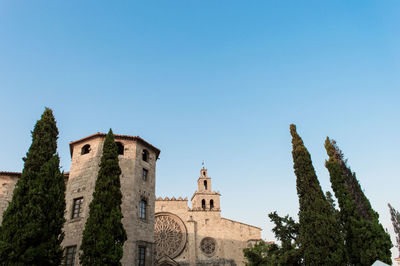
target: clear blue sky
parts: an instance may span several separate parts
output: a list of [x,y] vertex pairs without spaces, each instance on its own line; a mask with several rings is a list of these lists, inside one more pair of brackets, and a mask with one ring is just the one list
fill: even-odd
[[290,214],[297,218],[298,202],[292,165],[289,123],[295,123],[311,155],[323,189],[330,190],[329,175],[324,166],[326,155],[323,145],[326,136],[336,139],[347,157],[369,199],[394,239],[387,202],[400,209],[399,193],[400,81],[400,6],[399,0],[375,1],[191,1],[22,1],[0,0],[0,89],[1,95],[0,170],[19,171],[23,168],[22,159],[30,144],[30,132],[46,106],[54,110],[60,132],[59,149],[63,170],[70,169],[69,142],[97,132],[106,132],[111,126],[117,134],[139,135],[162,150],[157,167],[157,196],[191,196],[196,188],[196,182],[203,159],[213,179],[213,189],[221,191],[222,216],[262,227],[264,237],[269,240],[274,239],[267,213],[277,210],[280,215]]

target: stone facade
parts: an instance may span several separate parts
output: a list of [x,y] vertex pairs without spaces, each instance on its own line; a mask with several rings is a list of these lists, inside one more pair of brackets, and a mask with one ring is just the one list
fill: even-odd
[[0,172],[0,224],[1,224],[3,217],[3,212],[5,211],[12,199],[12,193],[14,189],[18,179],[19,178],[21,174],[20,173],[12,172]]
[[[119,163],[122,173],[120,177],[123,197],[122,202],[123,224],[127,234],[127,240],[124,245],[124,253],[121,263],[125,265],[138,265],[139,246],[145,249],[145,266],[154,265],[154,222],[156,162],[161,151],[139,137],[120,135],[115,135],[115,140],[119,148]],[[104,142],[106,134],[98,133],[70,143],[71,160],[71,167],[70,172],[66,174],[66,222],[64,226],[65,235],[63,245],[66,249],[70,248],[75,249],[74,256],[74,265],[79,265],[79,250],[85,225],[89,212],[89,204],[92,199]],[[12,199],[12,192],[21,173],[0,172],[0,217]],[[142,213],[140,206],[143,202]]]
[[[227,219],[221,217],[220,200],[220,194],[211,190],[211,178],[207,173],[207,169],[202,168],[198,180],[198,188],[191,198],[191,209],[188,205],[188,199],[176,198],[155,199],[156,163],[160,150],[150,144],[139,137],[120,135],[114,135],[119,151],[119,164],[122,172],[120,177],[121,181],[123,224],[127,234],[127,240],[124,245],[124,254],[122,260],[122,265],[139,265],[139,255],[143,255],[141,260],[146,266],[161,265],[244,265],[243,248],[247,247],[261,239],[260,228]],[[70,259],[70,265],[79,265],[79,250],[86,221],[89,214],[89,204],[92,199],[104,142],[106,134],[98,133],[70,143],[71,163],[70,172],[65,174],[66,190],[66,221],[64,228],[65,235],[63,244]],[[0,172],[0,223],[3,214],[12,198],[12,193],[21,174],[13,172]]]
[[157,198],[155,206],[156,215],[155,230],[156,252],[156,265],[244,265],[243,249],[261,240],[261,229],[257,227],[234,221],[221,217],[220,200],[219,201],[220,194],[211,190],[211,177],[208,176],[207,171],[203,166],[200,172],[200,176],[197,181],[198,185],[198,189],[193,195],[191,199],[191,204],[192,208],[189,207],[187,198]]

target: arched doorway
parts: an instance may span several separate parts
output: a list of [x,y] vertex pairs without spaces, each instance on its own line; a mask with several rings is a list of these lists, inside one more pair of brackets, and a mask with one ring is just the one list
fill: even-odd
[[179,264],[175,261],[167,256],[164,256],[158,260],[156,264],[156,266],[179,266]]

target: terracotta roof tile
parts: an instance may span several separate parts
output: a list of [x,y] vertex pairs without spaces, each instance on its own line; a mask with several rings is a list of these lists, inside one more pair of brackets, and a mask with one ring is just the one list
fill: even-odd
[[[143,139],[141,137],[137,136],[122,135],[114,134],[114,136],[116,140],[120,139],[124,139],[138,141],[145,145],[146,146],[152,149],[156,152],[157,158],[159,157],[160,151],[160,150]],[[101,133],[99,132],[91,135],[69,143],[71,156],[72,158],[72,147],[73,145],[81,142],[86,141],[93,138],[99,137],[103,138],[107,135],[105,133]]]
[[5,176],[3,175],[10,176],[19,176],[22,174],[19,172],[14,172],[4,171],[0,171],[0,175]]

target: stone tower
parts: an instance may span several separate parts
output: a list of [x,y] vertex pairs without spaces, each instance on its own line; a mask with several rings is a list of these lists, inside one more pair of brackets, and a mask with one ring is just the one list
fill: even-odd
[[[121,183],[123,224],[127,234],[127,240],[124,245],[123,256],[121,263],[125,265],[130,265],[134,262],[144,261],[144,265],[153,265],[154,241],[154,224],[155,190],[156,164],[160,151],[156,148],[139,137],[120,135],[115,135],[119,156],[119,163],[122,173],[120,177]],[[66,222],[64,226],[65,236],[63,245],[66,249],[66,258],[75,261],[75,265],[79,265],[79,250],[82,238],[82,234],[89,212],[89,205],[91,201],[99,168],[100,161],[102,154],[103,144],[106,134],[102,133],[101,132],[70,143],[71,165],[66,191]]]
[[207,176],[207,169],[203,166],[200,172],[200,176],[197,181],[198,183],[198,190],[196,190],[191,199],[192,206],[192,210],[201,211],[201,210],[206,211],[211,210],[216,211],[220,211],[220,195],[218,192],[212,191],[211,181],[211,177]]

